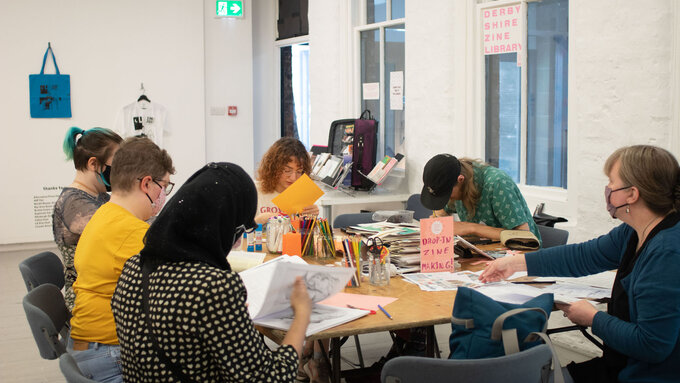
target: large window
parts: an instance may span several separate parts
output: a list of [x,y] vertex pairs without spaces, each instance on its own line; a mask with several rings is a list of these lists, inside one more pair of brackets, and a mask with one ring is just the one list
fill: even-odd
[[298,139],[310,150],[310,127],[311,113],[309,71],[309,60],[308,25],[307,13],[308,7],[308,0],[278,0],[278,14],[277,27],[278,35],[276,44],[279,50],[280,63],[280,129],[282,137],[293,137]]
[[379,123],[380,132],[378,150],[378,157],[404,152],[405,109],[404,98],[405,18],[404,0],[366,0],[361,25],[355,29],[359,39],[359,81],[360,107],[362,111],[368,109]]
[[298,138],[304,144],[307,149],[311,148],[309,141],[310,131],[311,110],[309,84],[309,43],[301,43],[280,47],[281,66],[281,136]]
[[[522,44],[526,49],[526,57],[520,56],[519,61],[527,60],[525,66],[518,66],[518,52],[485,55],[485,156],[487,162],[504,170],[518,183],[530,185],[567,188],[567,176],[568,26],[568,0],[544,0],[527,3],[522,17],[526,17],[526,34]],[[491,3],[485,3],[489,8],[495,5]]]

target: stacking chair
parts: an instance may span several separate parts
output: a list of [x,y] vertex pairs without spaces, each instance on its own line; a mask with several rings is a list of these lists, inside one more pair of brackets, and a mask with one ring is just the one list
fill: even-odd
[[420,194],[412,194],[408,199],[406,205],[406,210],[414,211],[413,219],[419,220],[424,218],[428,218],[432,215],[432,211],[428,209],[423,206],[420,200]]
[[344,228],[346,227],[364,223],[369,223],[374,222],[372,218],[373,214],[371,211],[366,213],[361,213],[341,214],[335,217],[333,224],[333,228]]
[[569,236],[569,232],[565,230],[547,226],[541,225],[537,225],[538,230],[541,236],[542,242],[542,248],[548,248],[562,245],[566,245]]
[[447,359],[443,360],[430,358],[406,356],[392,359],[387,362],[382,369],[381,378],[381,383],[451,382],[464,383],[524,382],[529,383],[550,382],[551,372],[550,368],[553,356],[549,346],[542,344],[520,352],[495,358],[465,360]]
[[84,376],[77,364],[74,358],[68,353],[63,353],[59,358],[59,363],[62,373],[66,379],[67,383],[96,383],[96,381],[90,379]]
[[71,315],[66,306],[64,298],[60,290],[57,286],[47,283],[36,287],[29,292],[23,299],[23,306],[34,338],[36,342],[41,356],[45,359],[55,359],[66,352],[66,344],[68,337],[68,325]]
[[46,251],[32,256],[26,259],[19,264],[19,268],[27,288],[29,292],[33,289],[43,284],[48,283],[55,285],[61,290],[64,286],[64,268],[61,259],[52,252]]

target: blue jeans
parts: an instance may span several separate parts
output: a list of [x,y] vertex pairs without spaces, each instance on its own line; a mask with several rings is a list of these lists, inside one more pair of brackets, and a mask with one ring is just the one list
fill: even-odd
[[80,369],[85,376],[96,381],[104,383],[123,383],[122,370],[120,356],[120,345],[108,345],[94,342],[90,342],[87,350],[77,351],[73,349],[74,340],[69,338],[67,350],[73,357],[76,361]]

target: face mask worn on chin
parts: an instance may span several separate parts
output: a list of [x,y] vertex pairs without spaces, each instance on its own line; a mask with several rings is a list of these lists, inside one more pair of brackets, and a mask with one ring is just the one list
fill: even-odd
[[104,171],[98,173],[98,178],[97,176],[98,181],[104,185],[106,189],[107,192],[111,192],[110,178],[111,168],[109,165],[105,165],[105,167]]
[[610,198],[611,198],[611,194],[618,191],[630,188],[631,186],[624,187],[612,190],[609,186],[605,186],[605,194],[606,208],[612,218],[617,218],[616,216],[616,212],[619,208],[630,205],[627,203],[623,204],[619,206],[615,206],[611,203]]
[[147,197],[151,203],[152,211],[152,216],[154,216],[158,215],[162,208],[165,202],[166,198],[165,190],[161,188],[161,190],[158,197],[155,202],[150,198],[148,194],[146,194]]

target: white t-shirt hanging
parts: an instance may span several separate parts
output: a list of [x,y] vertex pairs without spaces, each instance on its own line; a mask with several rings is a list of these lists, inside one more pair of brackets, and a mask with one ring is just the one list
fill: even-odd
[[169,133],[169,129],[166,123],[167,112],[165,107],[157,103],[141,100],[130,104],[124,107],[118,114],[115,125],[115,131],[124,138],[135,136],[145,136],[149,138],[161,148],[163,148],[163,139],[164,133]]

